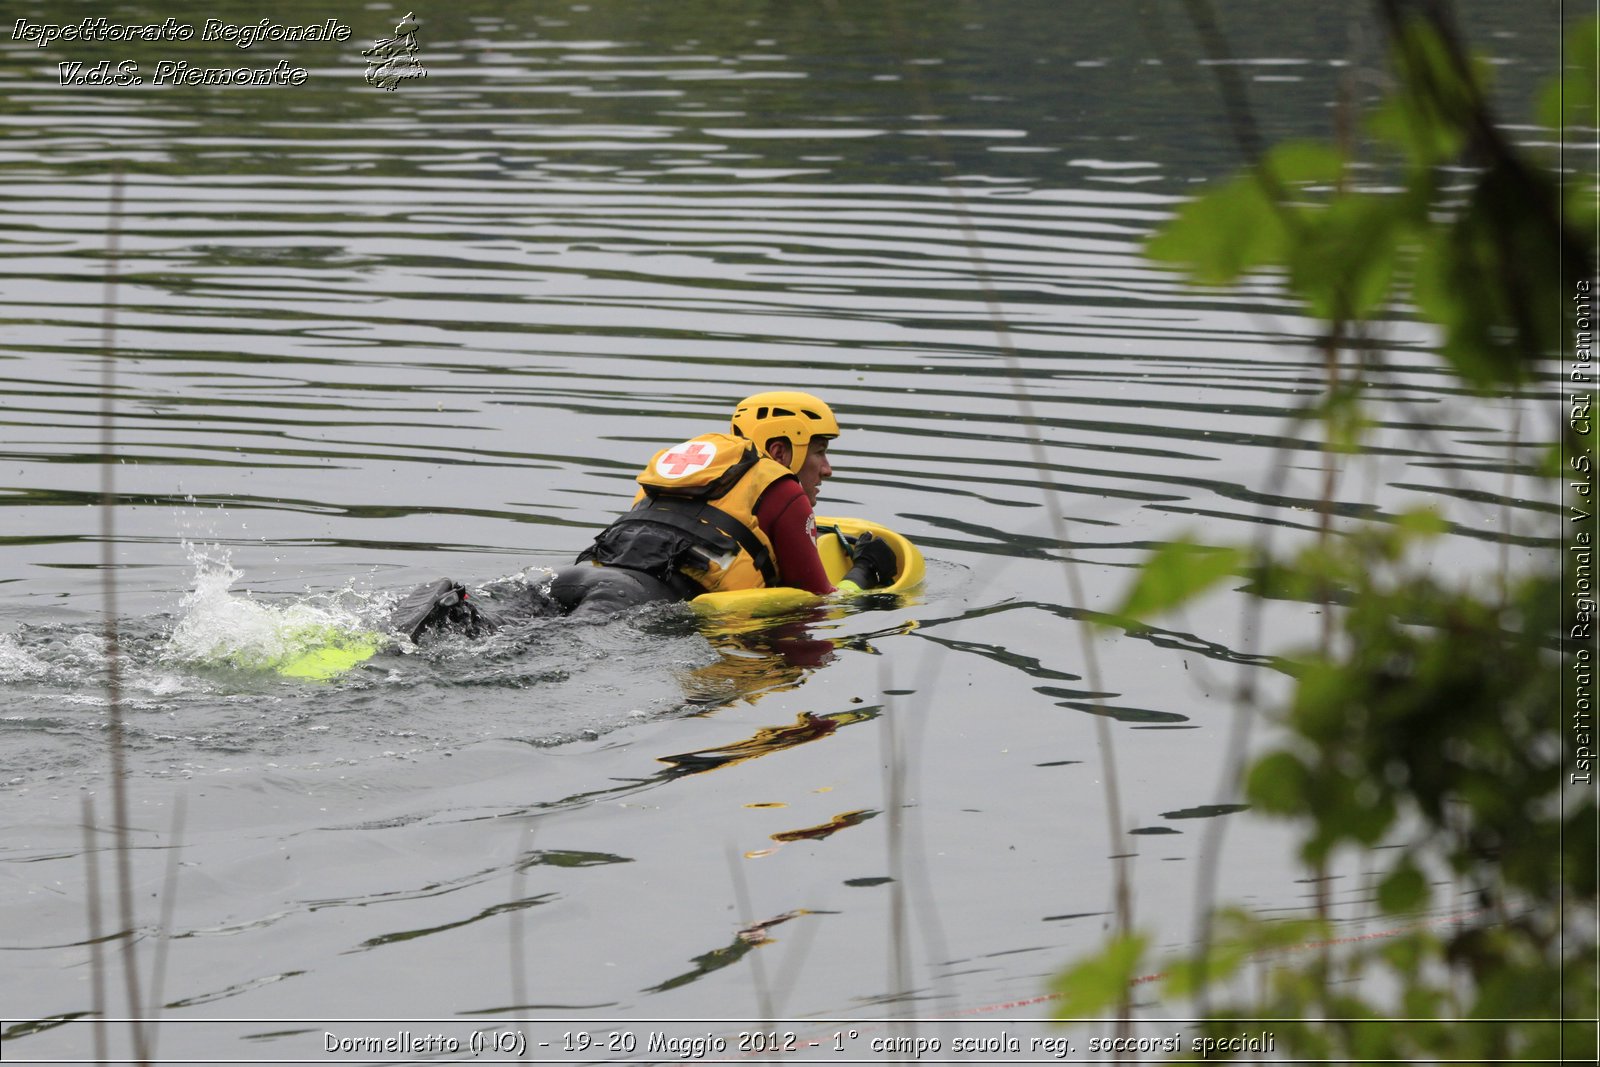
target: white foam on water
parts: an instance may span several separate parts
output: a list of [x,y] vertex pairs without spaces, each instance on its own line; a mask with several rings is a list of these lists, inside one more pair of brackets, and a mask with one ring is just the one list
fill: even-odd
[[371,633],[374,627],[359,612],[342,603],[340,594],[279,603],[259,601],[250,592],[236,593],[232,587],[243,575],[231,562],[231,553],[220,547],[184,543],[195,568],[194,587],[180,602],[177,622],[170,635],[161,659],[169,665],[196,666],[227,666],[249,670],[268,669],[290,657],[341,639]]
[[10,682],[38,680],[50,675],[51,669],[48,664],[22,647],[13,634],[0,634],[0,681]]

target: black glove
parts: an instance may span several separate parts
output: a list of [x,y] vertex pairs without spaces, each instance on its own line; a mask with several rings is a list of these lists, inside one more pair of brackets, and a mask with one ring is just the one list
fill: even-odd
[[898,563],[890,545],[866,531],[856,540],[852,553],[853,565],[843,580],[852,582],[863,589],[877,588],[892,583],[898,571]]

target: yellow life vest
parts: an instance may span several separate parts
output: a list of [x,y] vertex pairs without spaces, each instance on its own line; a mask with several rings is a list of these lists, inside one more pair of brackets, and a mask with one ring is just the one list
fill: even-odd
[[[636,479],[641,487],[632,509],[613,522],[577,559],[642,571],[673,585],[687,597],[706,592],[759,588],[776,585],[778,578],[773,546],[756,520],[755,508],[763,493],[776,481],[794,476],[785,466],[759,452],[750,441],[726,434],[707,434],[658,451]],[[686,578],[694,588],[683,586]]]

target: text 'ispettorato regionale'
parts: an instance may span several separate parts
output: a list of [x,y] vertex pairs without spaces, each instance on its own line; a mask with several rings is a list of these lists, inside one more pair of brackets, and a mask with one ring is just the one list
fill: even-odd
[[[264,18],[252,23],[233,23],[211,17],[198,25],[171,17],[152,23],[116,22],[104,17],[87,17],[71,23],[40,23],[18,18],[12,29],[12,39],[31,43],[42,49],[58,42],[79,42],[125,44],[178,42],[223,42],[245,50],[261,42],[280,43],[346,42],[352,37],[351,27],[334,18],[310,24],[283,24]],[[202,67],[185,60],[157,59],[148,80],[140,71],[140,60],[107,58],[97,62],[72,61],[59,63],[61,85],[189,85],[210,84],[233,85],[301,85],[309,73],[282,60],[272,67]]]

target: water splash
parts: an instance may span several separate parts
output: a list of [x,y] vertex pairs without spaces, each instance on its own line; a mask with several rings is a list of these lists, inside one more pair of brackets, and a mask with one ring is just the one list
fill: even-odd
[[0,682],[35,681],[45,679],[51,672],[51,666],[22,646],[13,634],[0,634]]
[[373,622],[384,605],[376,598],[363,598],[351,588],[285,603],[259,602],[250,592],[235,593],[232,586],[244,575],[231,563],[231,553],[217,545],[184,544],[195,569],[194,588],[181,599],[178,616],[161,657],[164,664],[189,668],[224,667],[248,671],[274,671],[300,677],[326,678],[333,674],[314,665],[303,669],[309,658],[332,653],[346,666],[351,658],[363,658],[391,640]]

